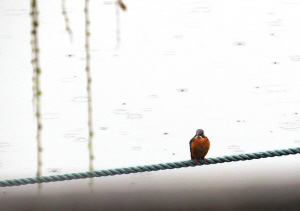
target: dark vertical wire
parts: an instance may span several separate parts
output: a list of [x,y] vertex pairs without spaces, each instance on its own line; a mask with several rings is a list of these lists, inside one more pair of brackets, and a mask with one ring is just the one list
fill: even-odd
[[116,0],[115,4],[116,6],[116,49],[118,49],[120,45],[121,40],[121,36],[120,21],[120,12],[119,8],[120,8],[124,11],[126,11],[127,8],[125,4],[120,0]]
[[62,14],[65,20],[65,26],[66,30],[68,33],[70,38],[70,42],[74,41],[73,40],[73,35],[72,31],[70,27],[70,23],[68,15],[66,11],[66,0],[62,0],[61,4],[62,10]]
[[[38,19],[38,15],[37,0],[31,0],[31,10],[30,14],[31,18],[31,41],[32,57],[31,64],[32,62],[33,72],[33,78],[32,76],[33,84],[33,100],[32,100],[35,112],[37,127],[37,132],[36,136],[37,144],[37,171],[36,175],[39,179],[40,178],[42,171],[42,155],[41,132],[42,128],[41,115],[41,94],[42,94],[40,86],[40,80],[41,70],[39,62],[39,53],[38,32],[38,28],[39,24]],[[40,185],[39,188],[41,187]]]
[[85,16],[85,40],[86,60],[86,68],[85,68],[87,75],[87,82],[88,112],[88,130],[89,130],[88,135],[88,139],[89,159],[89,171],[94,171],[93,162],[94,158],[93,151],[93,143],[92,141],[93,137],[92,118],[92,105],[91,86],[91,82],[90,61],[90,48],[89,44],[90,40],[90,33],[89,28],[90,24],[89,17],[89,0],[85,0],[85,10],[84,8]]
[[119,4],[119,0],[116,0],[115,4],[116,12],[116,49],[118,49],[120,44],[121,39],[120,38],[120,19]]

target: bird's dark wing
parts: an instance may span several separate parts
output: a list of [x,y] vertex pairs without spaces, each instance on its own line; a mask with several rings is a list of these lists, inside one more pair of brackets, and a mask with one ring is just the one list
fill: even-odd
[[194,139],[195,135],[190,141],[189,143],[190,149],[191,158],[193,161],[194,158],[192,156],[192,150],[191,145],[194,141]]

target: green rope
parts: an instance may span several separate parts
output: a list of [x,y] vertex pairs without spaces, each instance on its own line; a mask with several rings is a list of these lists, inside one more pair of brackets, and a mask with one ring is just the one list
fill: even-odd
[[297,148],[293,148],[263,152],[242,154],[229,156],[220,157],[212,158],[207,158],[205,163],[201,160],[197,163],[193,160],[182,161],[178,162],[169,163],[165,163],[153,165],[137,166],[135,167],[121,168],[104,170],[88,172],[76,173],[67,174],[50,176],[45,176],[29,178],[8,180],[0,181],[0,187],[4,187],[17,186],[31,184],[51,182],[70,180],[77,179],[83,179],[88,178],[109,176],[127,174],[133,173],[154,171],[186,167],[190,167],[222,163],[236,161],[242,161],[256,159],[278,156],[297,154],[300,154],[300,147]]

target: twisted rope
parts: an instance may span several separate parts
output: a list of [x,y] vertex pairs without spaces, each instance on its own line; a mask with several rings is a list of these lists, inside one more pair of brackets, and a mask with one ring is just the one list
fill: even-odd
[[155,165],[149,165],[132,167],[124,168],[110,169],[97,171],[77,173],[49,176],[45,176],[29,178],[17,179],[0,181],[0,187],[7,187],[24,185],[31,184],[52,182],[69,180],[78,179],[83,179],[88,178],[109,176],[127,174],[133,173],[154,171],[186,167],[190,167],[222,163],[236,161],[241,161],[271,157],[287,155],[300,154],[300,147],[296,148],[291,148],[279,150],[269,151],[263,152],[242,154],[229,156],[220,157],[212,158],[207,158],[205,163],[201,160],[197,163],[193,160],[182,161],[178,162],[157,164]]

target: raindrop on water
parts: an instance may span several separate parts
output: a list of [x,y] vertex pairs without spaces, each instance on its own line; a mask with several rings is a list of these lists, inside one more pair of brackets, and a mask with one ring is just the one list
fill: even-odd
[[180,88],[175,91],[180,92],[187,92],[189,90],[184,88]]
[[241,46],[245,46],[246,44],[246,42],[234,42],[234,45]]

